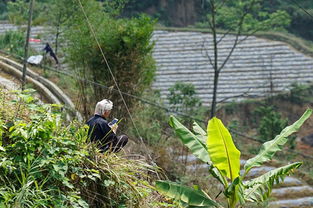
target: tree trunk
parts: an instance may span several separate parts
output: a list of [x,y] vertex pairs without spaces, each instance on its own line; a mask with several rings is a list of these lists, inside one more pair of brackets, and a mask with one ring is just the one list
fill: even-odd
[[55,54],[57,57],[58,51],[58,40],[60,33],[61,18],[61,15],[63,14],[59,13],[57,26],[56,30],[57,29],[56,33],[55,44]]
[[213,36],[214,54],[214,60],[213,64],[214,72],[214,80],[213,95],[212,99],[210,115],[210,119],[214,117],[216,112],[216,106],[217,90],[219,74],[218,61],[218,49],[217,44],[218,44],[217,40],[216,27],[216,18],[215,20],[216,14],[215,1],[213,0],[211,2],[211,14],[212,20],[211,27]]
[[219,74],[220,73],[216,72],[214,74],[214,80],[213,95],[210,114],[210,119],[214,117],[216,113],[216,107],[217,101],[216,103],[217,97],[217,92],[218,82]]

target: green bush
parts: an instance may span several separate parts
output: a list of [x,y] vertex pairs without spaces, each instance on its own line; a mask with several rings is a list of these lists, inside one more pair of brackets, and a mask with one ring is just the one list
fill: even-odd
[[66,125],[61,115],[60,105],[53,105],[39,104],[30,94],[25,92],[16,94],[16,99],[12,100],[10,96],[1,91],[0,98],[1,105],[0,112],[0,207],[119,207],[140,207],[149,206],[149,200],[153,191],[148,183],[149,173],[155,171],[143,160],[134,160],[112,154],[100,154],[95,145],[86,143],[87,135],[87,128],[76,122]]
[[255,115],[257,115],[259,119],[258,123],[258,127],[257,132],[258,130],[259,139],[263,142],[269,141],[270,140],[274,138],[279,132],[286,127],[288,123],[288,119],[283,119],[281,118],[281,114],[275,110],[273,106],[267,106],[263,107],[258,107],[255,111]]
[[[110,14],[104,13],[97,2],[93,1],[83,1],[85,10],[88,15],[90,21],[96,31],[96,36],[99,42],[101,50],[99,48],[82,13],[75,11],[68,29],[64,36],[68,40],[67,57],[72,69],[82,77],[95,81],[116,90],[116,88],[112,75],[114,75],[121,91],[127,93],[135,95],[139,95],[153,82],[155,67],[152,55],[153,43],[150,42],[154,28],[154,21],[146,16],[141,16],[137,18],[127,19],[116,19]],[[118,108],[114,111],[119,113],[118,118],[128,116],[123,102],[120,97],[120,94],[113,90],[109,90],[98,85],[87,85],[81,88],[81,97],[85,97],[86,102],[81,102],[89,105],[86,108],[92,108],[97,101],[106,98],[110,98]],[[127,104],[130,108],[137,102],[132,97],[124,96]],[[110,73],[101,52],[102,50],[109,64],[112,74]],[[84,92],[87,88],[91,88],[92,92],[87,95]],[[89,109],[89,112],[83,112],[88,115],[93,110]],[[81,86],[85,83],[79,83]],[[82,9],[76,8],[80,11]]]
[[[257,130],[258,132],[258,136],[261,141],[264,142],[268,141],[272,139],[288,125],[288,119],[283,119],[280,113],[272,106],[268,106],[266,107],[259,107],[255,110],[255,114],[260,118]],[[290,135],[287,143],[290,149],[294,149],[296,145],[295,140],[296,140],[296,136],[292,135]]]
[[11,54],[17,55],[21,57],[24,55],[25,36],[23,32],[19,31],[8,31],[4,33],[6,34],[0,35],[0,50],[3,50]]
[[[202,115],[204,115],[204,110],[205,109],[201,108],[202,104],[201,99],[197,97],[194,85],[192,84],[184,83],[180,82],[176,82],[175,85],[168,89],[170,93],[168,96],[169,104],[170,108],[172,111],[181,113],[192,116],[194,118],[201,118]],[[192,119],[187,117],[181,116],[180,116],[184,123],[189,126],[192,124]]]
[[288,99],[289,99],[289,101],[295,104],[302,104],[306,102],[310,102],[311,101],[311,97],[313,93],[312,90],[309,85],[300,84],[296,83],[293,83],[291,86],[291,88]]

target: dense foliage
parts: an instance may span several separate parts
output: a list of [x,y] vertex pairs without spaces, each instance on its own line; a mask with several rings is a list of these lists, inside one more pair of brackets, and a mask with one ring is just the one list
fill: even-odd
[[[248,17],[249,20],[246,26],[251,27],[259,26],[264,24],[266,19],[273,19],[273,28],[263,28],[272,30],[273,29],[280,30],[283,28],[294,34],[299,35],[304,38],[312,40],[313,27],[312,18],[303,10],[305,10],[312,15],[313,7],[312,1],[308,0],[289,1],[281,0],[276,1],[257,1],[256,9],[254,13]],[[168,26],[177,26],[178,18],[182,18],[178,12],[186,11],[187,11],[184,16],[186,18],[196,16],[193,23],[199,22],[206,23],[206,16],[210,11],[210,5],[208,1],[196,0],[192,0],[193,7],[190,7],[190,1],[186,1],[182,2],[177,0],[161,2],[160,0],[141,1],[139,0],[130,0],[125,9],[125,15],[135,15],[142,12],[145,12],[159,18],[162,23]],[[215,2],[220,5],[224,4],[224,8],[220,11],[222,19],[218,20],[224,22],[221,26],[225,29],[231,29],[236,18],[237,15],[240,15],[239,9],[250,1],[244,0],[227,1],[221,0],[216,0]],[[171,11],[177,12],[177,13],[173,15],[168,12],[170,9],[169,7],[175,7],[176,9],[171,9]],[[169,18],[170,14],[172,16],[176,16],[176,18]],[[203,26],[209,26],[206,24],[197,24]],[[193,15],[189,15],[188,13],[193,12]],[[179,25],[182,26],[189,26],[187,25]]]
[[[112,75],[113,74],[122,92],[137,95],[141,94],[145,87],[149,86],[153,79],[154,71],[154,63],[151,55],[153,46],[150,40],[153,30],[153,21],[145,15],[138,18],[126,19],[115,19],[110,15],[101,11],[98,4],[93,1],[86,1],[84,7],[89,19],[95,30],[95,35],[98,40],[98,44],[95,40],[95,38],[88,25],[85,18],[81,12],[75,14],[72,18],[68,31],[65,35],[68,42],[68,60],[73,70],[82,77],[102,84],[108,88],[97,85],[90,86],[83,82],[80,82],[82,98],[85,99],[81,102],[87,104],[89,109],[84,109],[86,115],[90,115],[90,105],[93,109],[93,104],[99,100],[105,98],[110,98],[118,108],[115,112],[120,112],[119,117],[125,116],[127,112],[115,85]],[[131,107],[135,100],[128,96],[124,96],[127,104]],[[106,64],[106,60],[109,63],[110,71]],[[105,59],[102,54],[103,51]]]
[[9,31],[11,32],[7,32],[2,35],[0,35],[0,50],[2,50],[9,53],[9,54],[13,54],[18,56],[23,57],[24,53],[24,49],[25,41],[24,33],[20,31]]
[[[179,19],[193,18],[188,23],[192,20],[194,25],[197,22],[201,22],[200,26],[207,26],[206,21],[206,16],[210,10],[210,5],[208,1],[199,0],[185,1],[181,2],[177,0],[171,1],[150,0],[146,1],[136,0],[130,0],[108,1],[98,0],[105,3],[105,11],[111,13],[120,14],[114,9],[118,8],[118,11],[123,11],[123,16],[132,17],[140,15],[142,13],[146,13],[159,19],[160,23],[166,24],[168,26],[177,26],[177,22],[184,22]],[[248,27],[256,27],[264,24],[266,19],[273,19],[273,28],[263,28],[264,29],[277,30],[286,29],[290,32],[312,41],[313,26],[312,18],[309,14],[313,15],[313,5],[312,1],[308,0],[286,1],[282,0],[272,1],[258,1],[257,8],[253,14],[248,17]],[[63,18],[67,13],[61,12],[65,7],[59,4],[60,1],[67,2],[73,5],[73,1],[55,0],[52,1],[40,0],[35,3],[34,24],[40,24],[46,22],[53,22],[59,17]],[[22,0],[13,1],[5,0],[0,3],[0,19],[10,19],[11,22],[18,23],[26,22],[27,17],[27,2]],[[224,22],[221,26],[225,29],[231,29],[234,18],[239,15],[238,10],[249,1],[237,0],[235,1],[227,1],[221,11],[222,19],[218,20]],[[57,6],[60,10],[55,12],[50,7]],[[223,2],[223,0],[216,0],[217,4]],[[58,14],[53,17],[51,19],[51,14]],[[182,14],[181,11],[187,11]],[[187,25],[179,25],[182,26],[189,26]]]
[[193,84],[191,84],[180,82],[176,82],[173,86],[168,89],[169,93],[167,97],[169,102],[169,107],[171,111],[180,113],[185,115],[189,115],[191,117],[181,116],[180,116],[183,123],[188,126],[191,127],[192,123],[192,119],[196,118],[197,119],[202,119],[204,118],[200,118],[205,114],[206,107],[202,107],[202,103],[199,97],[196,96],[196,92],[195,88]]
[[142,160],[138,159],[134,160],[112,154],[100,154],[94,145],[87,142],[86,128],[75,122],[68,125],[61,115],[60,106],[54,105],[48,105],[40,103],[27,92],[11,95],[1,91],[0,98],[1,105],[0,114],[0,207],[117,207],[154,207],[149,201],[152,191],[148,181],[148,173],[154,170]]

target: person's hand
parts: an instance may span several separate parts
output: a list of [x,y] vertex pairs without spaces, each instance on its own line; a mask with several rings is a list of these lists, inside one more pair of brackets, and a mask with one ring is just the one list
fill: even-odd
[[114,133],[116,134],[116,133],[118,126],[117,124],[114,124],[111,128]]

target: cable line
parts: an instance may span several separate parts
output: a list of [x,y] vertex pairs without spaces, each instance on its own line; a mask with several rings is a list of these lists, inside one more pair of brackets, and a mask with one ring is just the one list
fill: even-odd
[[131,121],[134,126],[139,137],[142,141],[143,143],[142,137],[141,137],[137,128],[133,120],[133,118],[131,114],[121,91],[113,73],[109,64],[101,47],[97,37],[95,33],[94,28],[91,24],[83,6],[80,0],[77,0],[84,15],[86,19],[86,21],[91,32],[93,37],[94,38],[104,60],[107,67],[109,71],[113,81],[119,93],[127,111],[130,117]]
[[[159,105],[152,101],[145,99],[142,98],[122,91],[120,91],[122,94],[138,100],[143,103],[154,106],[167,112],[172,113],[176,115],[182,116],[204,124],[205,125],[207,125],[207,121],[200,119],[194,117],[180,112],[174,111],[166,107]],[[74,79],[86,82],[93,85],[96,85],[103,88],[107,89],[111,89],[111,88],[100,83],[85,79],[75,75],[73,75],[64,71],[61,71],[44,65],[40,67],[42,68],[57,73],[68,76]],[[255,138],[241,133],[235,130],[230,129],[229,131],[240,136],[245,138],[259,143],[264,143],[258,139]],[[297,151],[291,150],[287,150],[295,154],[300,155],[303,157],[313,159],[313,157],[309,155]],[[23,59],[19,56],[5,52],[0,50],[0,52],[5,53],[5,54],[14,56],[14,57],[22,60]],[[117,92],[119,90],[113,89],[112,90]],[[284,149],[283,152],[287,152]]]
[[313,21],[313,15],[312,15],[305,9],[295,1],[293,0],[289,0],[289,2],[293,3],[295,5],[305,12],[306,14],[312,18]]
[[[95,40],[107,67],[110,73],[115,85],[128,113],[130,117],[131,121],[142,144],[145,150],[145,152],[148,157],[153,164],[154,166],[155,164],[150,154],[148,153],[148,149],[143,140],[135,123],[128,107],[121,91],[113,73],[109,64],[101,47],[97,37],[95,33],[94,29],[90,22],[88,17],[83,6],[81,2],[81,0],[77,0],[84,15],[86,19],[86,21],[91,32],[93,37]],[[158,173],[156,173],[158,177]]]

